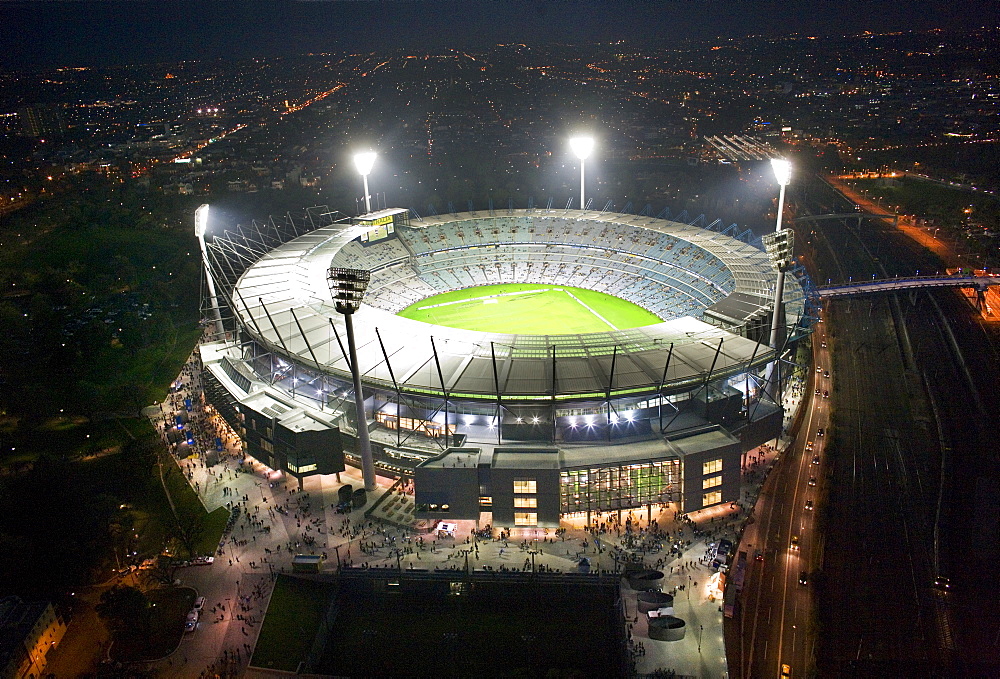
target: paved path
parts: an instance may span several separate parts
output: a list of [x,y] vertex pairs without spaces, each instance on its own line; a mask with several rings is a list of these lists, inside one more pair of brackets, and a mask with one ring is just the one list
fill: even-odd
[[[650,536],[646,509],[623,513],[615,531],[617,514],[598,518],[607,528],[595,537],[581,522],[566,522],[560,534],[542,529],[518,529],[508,540],[475,538],[473,522],[460,522],[455,538],[437,538],[365,519],[363,508],[348,515],[336,514],[337,490],[345,483],[362,487],[360,471],[350,468],[339,476],[307,476],[300,491],[298,481],[242,456],[234,439],[229,437],[223,460],[209,469],[197,455],[178,460],[179,466],[209,511],[238,503],[241,517],[212,565],[178,569],[176,577],[208,599],[196,632],[186,634],[175,654],[152,665],[164,677],[189,677],[205,675],[241,676],[253,649],[273,583],[272,574],[290,571],[292,557],[298,553],[326,554],[325,570],[335,570],[339,562],[355,566],[448,569],[482,568],[574,572],[580,556],[591,558],[592,568],[613,571],[623,555],[635,555],[638,538]],[[678,586],[675,611],[688,622],[689,634],[680,642],[650,641],[642,614],[636,620],[635,593],[622,583],[627,613],[632,616],[631,641],[637,672],[671,669],[683,676],[724,677],[726,671],[721,602],[712,598],[708,586],[711,570],[701,561],[722,536],[733,541],[774,451],[748,454],[743,506],[719,506],[686,518],[677,516],[675,507],[654,508],[650,514],[663,538],[660,551],[637,553],[647,566],[663,566],[666,592]],[[172,396],[175,404],[190,396],[194,403],[193,424],[205,432],[220,424],[201,410],[196,376],[188,370],[183,388]],[[168,406],[149,411],[160,428],[172,423]],[[394,483],[392,479],[379,478],[379,489],[369,497],[368,506]],[[791,407],[800,398],[793,388]]]

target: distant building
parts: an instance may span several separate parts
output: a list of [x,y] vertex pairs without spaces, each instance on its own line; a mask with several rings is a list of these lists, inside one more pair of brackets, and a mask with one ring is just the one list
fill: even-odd
[[34,679],[44,676],[47,663],[47,655],[62,639],[66,631],[66,624],[50,602],[26,603],[16,596],[8,596],[0,600],[0,679]]
[[39,138],[64,136],[66,129],[64,121],[58,107],[37,105],[21,107],[18,111],[18,115],[21,125],[21,135],[30,137]]

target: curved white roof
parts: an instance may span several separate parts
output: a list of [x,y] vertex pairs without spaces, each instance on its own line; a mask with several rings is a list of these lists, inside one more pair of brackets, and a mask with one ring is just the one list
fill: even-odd
[[[453,396],[495,398],[495,378],[505,399],[536,399],[554,396],[559,399],[603,397],[610,387],[612,395],[655,391],[663,381],[669,391],[700,385],[710,370],[715,378],[744,371],[751,360],[756,367],[770,361],[773,352],[767,347],[688,316],[635,329],[576,335],[517,335],[469,331],[422,323],[364,304],[354,317],[360,369],[366,383],[392,389],[393,375],[402,392],[441,394],[441,386],[432,350],[432,337],[438,353],[446,391]],[[324,226],[274,248],[247,269],[236,284],[232,300],[242,327],[270,350],[349,381],[350,372],[335,335],[346,344],[344,318],[334,310],[325,275],[338,252],[370,227],[337,225]],[[612,215],[570,210],[557,212],[561,220],[571,219],[582,226],[609,224],[637,235],[668,234],[710,253],[725,264],[735,293],[766,295],[776,279],[765,253],[726,235],[685,224],[630,215]],[[424,219],[412,229],[457,222],[481,224],[485,231],[500,218],[467,213]],[[511,214],[543,224],[549,212],[516,210]],[[801,300],[802,291],[793,280],[787,296]],[[669,353],[670,359],[665,381],[662,375]],[[614,362],[614,381],[609,382]]]

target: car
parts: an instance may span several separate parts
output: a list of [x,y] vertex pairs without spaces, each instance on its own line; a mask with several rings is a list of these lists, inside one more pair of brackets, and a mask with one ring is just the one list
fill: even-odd
[[942,576],[938,576],[934,581],[934,585],[935,589],[942,591],[949,591],[951,587],[950,579]]
[[195,558],[191,560],[191,565],[211,565],[214,561],[214,556],[201,556]]
[[808,481],[808,485],[811,486],[816,486],[817,481],[815,477],[810,477]]
[[807,572],[804,571],[800,573],[799,578],[799,584],[802,585],[808,585],[808,576]]
[[810,440],[811,441],[807,441],[805,448],[808,452],[809,451],[813,450],[814,446],[814,442]]
[[787,664],[781,664],[781,679],[790,679],[791,673],[791,667]]
[[764,560],[764,554],[759,551],[757,551],[755,555],[755,560],[759,562],[763,562]]
[[812,459],[812,464],[820,464],[820,457],[817,455],[815,455]]
[[818,373],[822,373],[823,372],[823,368],[821,366],[817,366],[816,368],[816,372]]
[[799,550],[799,536],[793,535],[790,542],[790,550]]
[[817,388],[815,390],[815,395],[817,395],[817,396],[821,394],[821,389]]
[[806,500],[805,503],[805,509],[810,511],[814,509],[813,502],[812,500]]
[[185,631],[188,632],[194,631],[197,626],[199,619],[200,615],[199,611],[195,610],[191,610],[187,615],[184,627]]
[[823,427],[819,427],[817,433],[817,437],[823,437],[825,432]]
[[829,370],[827,370],[823,372],[823,374],[824,378],[828,378],[830,377],[830,373]]
[[193,606],[192,611],[198,611],[200,612],[203,608],[206,602],[206,598],[203,596],[199,596],[195,601]]
[[822,348],[827,348],[827,343],[824,339],[821,344]]
[[823,393],[823,397],[825,398],[829,398],[829,391],[827,390],[826,389]]

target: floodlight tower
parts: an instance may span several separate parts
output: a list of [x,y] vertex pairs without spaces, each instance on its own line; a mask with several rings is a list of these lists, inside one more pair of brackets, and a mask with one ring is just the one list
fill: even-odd
[[209,263],[204,236],[207,229],[207,225],[209,210],[209,204],[203,204],[195,210],[195,234],[198,240],[203,263],[204,272],[207,284],[215,334],[219,337],[223,337],[225,333],[221,317],[214,281]]
[[585,192],[585,161],[589,156],[593,150],[595,144],[593,137],[587,136],[572,137],[569,141],[573,153],[577,156],[580,161],[580,183],[581,187],[580,198],[580,210],[586,209]]
[[357,424],[356,429],[363,476],[366,491],[376,491],[375,471],[370,442],[358,361],[352,318],[355,311],[360,307],[363,296],[370,279],[370,272],[366,270],[337,268],[331,267],[327,274],[328,285],[335,303],[336,311],[344,315],[348,342],[348,351],[353,381]]
[[[770,260],[777,272],[769,345],[775,352],[775,357],[769,369],[769,380],[780,389],[780,370],[778,352],[780,348],[780,335],[782,315],[782,308],[785,273],[791,265],[791,256],[793,248],[793,232],[782,229],[782,221],[786,187],[791,179],[791,162],[785,159],[773,158],[771,164],[776,178],[780,186],[775,233],[762,237]],[[780,395],[774,390],[775,401],[778,402]]]
[[371,213],[370,197],[367,178],[371,171],[377,155],[374,151],[358,153],[354,155],[354,160],[357,171],[363,176],[364,194],[366,214]]

